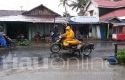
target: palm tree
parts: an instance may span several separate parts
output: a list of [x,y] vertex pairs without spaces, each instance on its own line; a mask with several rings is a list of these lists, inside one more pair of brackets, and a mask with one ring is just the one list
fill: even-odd
[[[67,17],[69,16],[69,14],[67,10],[68,5],[69,7],[68,1],[71,1],[69,0],[60,0],[60,2],[59,6],[62,5],[63,5],[64,9],[65,7],[65,12],[63,14],[64,18],[65,16],[67,21]],[[66,23],[65,23],[66,25],[68,24]]]
[[66,9],[65,10],[66,15],[68,13],[67,8],[68,5],[69,7],[68,1],[71,1],[69,0],[60,0],[60,2],[59,6],[62,5],[64,5],[62,6]]
[[76,11],[80,10],[80,12],[83,12],[83,9],[86,4],[89,0],[78,0],[74,1],[71,1],[71,4],[68,6],[72,7],[72,10],[76,9]]
[[63,17],[66,17],[67,15],[67,17],[71,15],[68,13],[63,12]]

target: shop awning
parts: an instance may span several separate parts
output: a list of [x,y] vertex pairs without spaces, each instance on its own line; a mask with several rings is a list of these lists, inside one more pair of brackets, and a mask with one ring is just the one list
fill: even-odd
[[125,23],[112,23],[114,27],[115,26],[125,26]]
[[[21,22],[26,22],[39,23],[54,23],[54,18],[52,17],[49,18],[37,16],[30,16],[20,15],[17,15],[13,16],[4,16],[0,17],[0,21],[2,21],[9,22],[7,21],[12,22],[18,22],[16,21]],[[56,17],[55,19],[55,23],[66,23],[66,21],[61,17]]]
[[95,16],[72,16],[74,17],[69,17],[69,22],[68,20],[69,24],[98,24],[99,22],[99,17]]

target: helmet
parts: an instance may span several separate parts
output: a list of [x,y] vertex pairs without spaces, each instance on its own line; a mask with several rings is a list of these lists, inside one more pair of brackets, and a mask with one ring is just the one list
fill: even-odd
[[70,26],[66,26],[66,29],[69,30],[70,28]]

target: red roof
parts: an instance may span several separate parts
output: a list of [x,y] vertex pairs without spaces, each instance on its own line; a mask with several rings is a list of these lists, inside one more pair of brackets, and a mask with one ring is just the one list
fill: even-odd
[[125,16],[125,8],[123,9],[119,9],[109,13],[104,15],[100,17],[101,19],[104,18],[114,17],[118,17]]
[[114,8],[125,7],[125,0],[116,1],[106,0],[93,0],[99,5],[97,6],[101,7]]

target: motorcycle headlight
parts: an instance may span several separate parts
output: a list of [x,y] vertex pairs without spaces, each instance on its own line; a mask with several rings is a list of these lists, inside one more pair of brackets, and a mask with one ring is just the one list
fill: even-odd
[[58,42],[59,42],[59,40],[55,41]]

